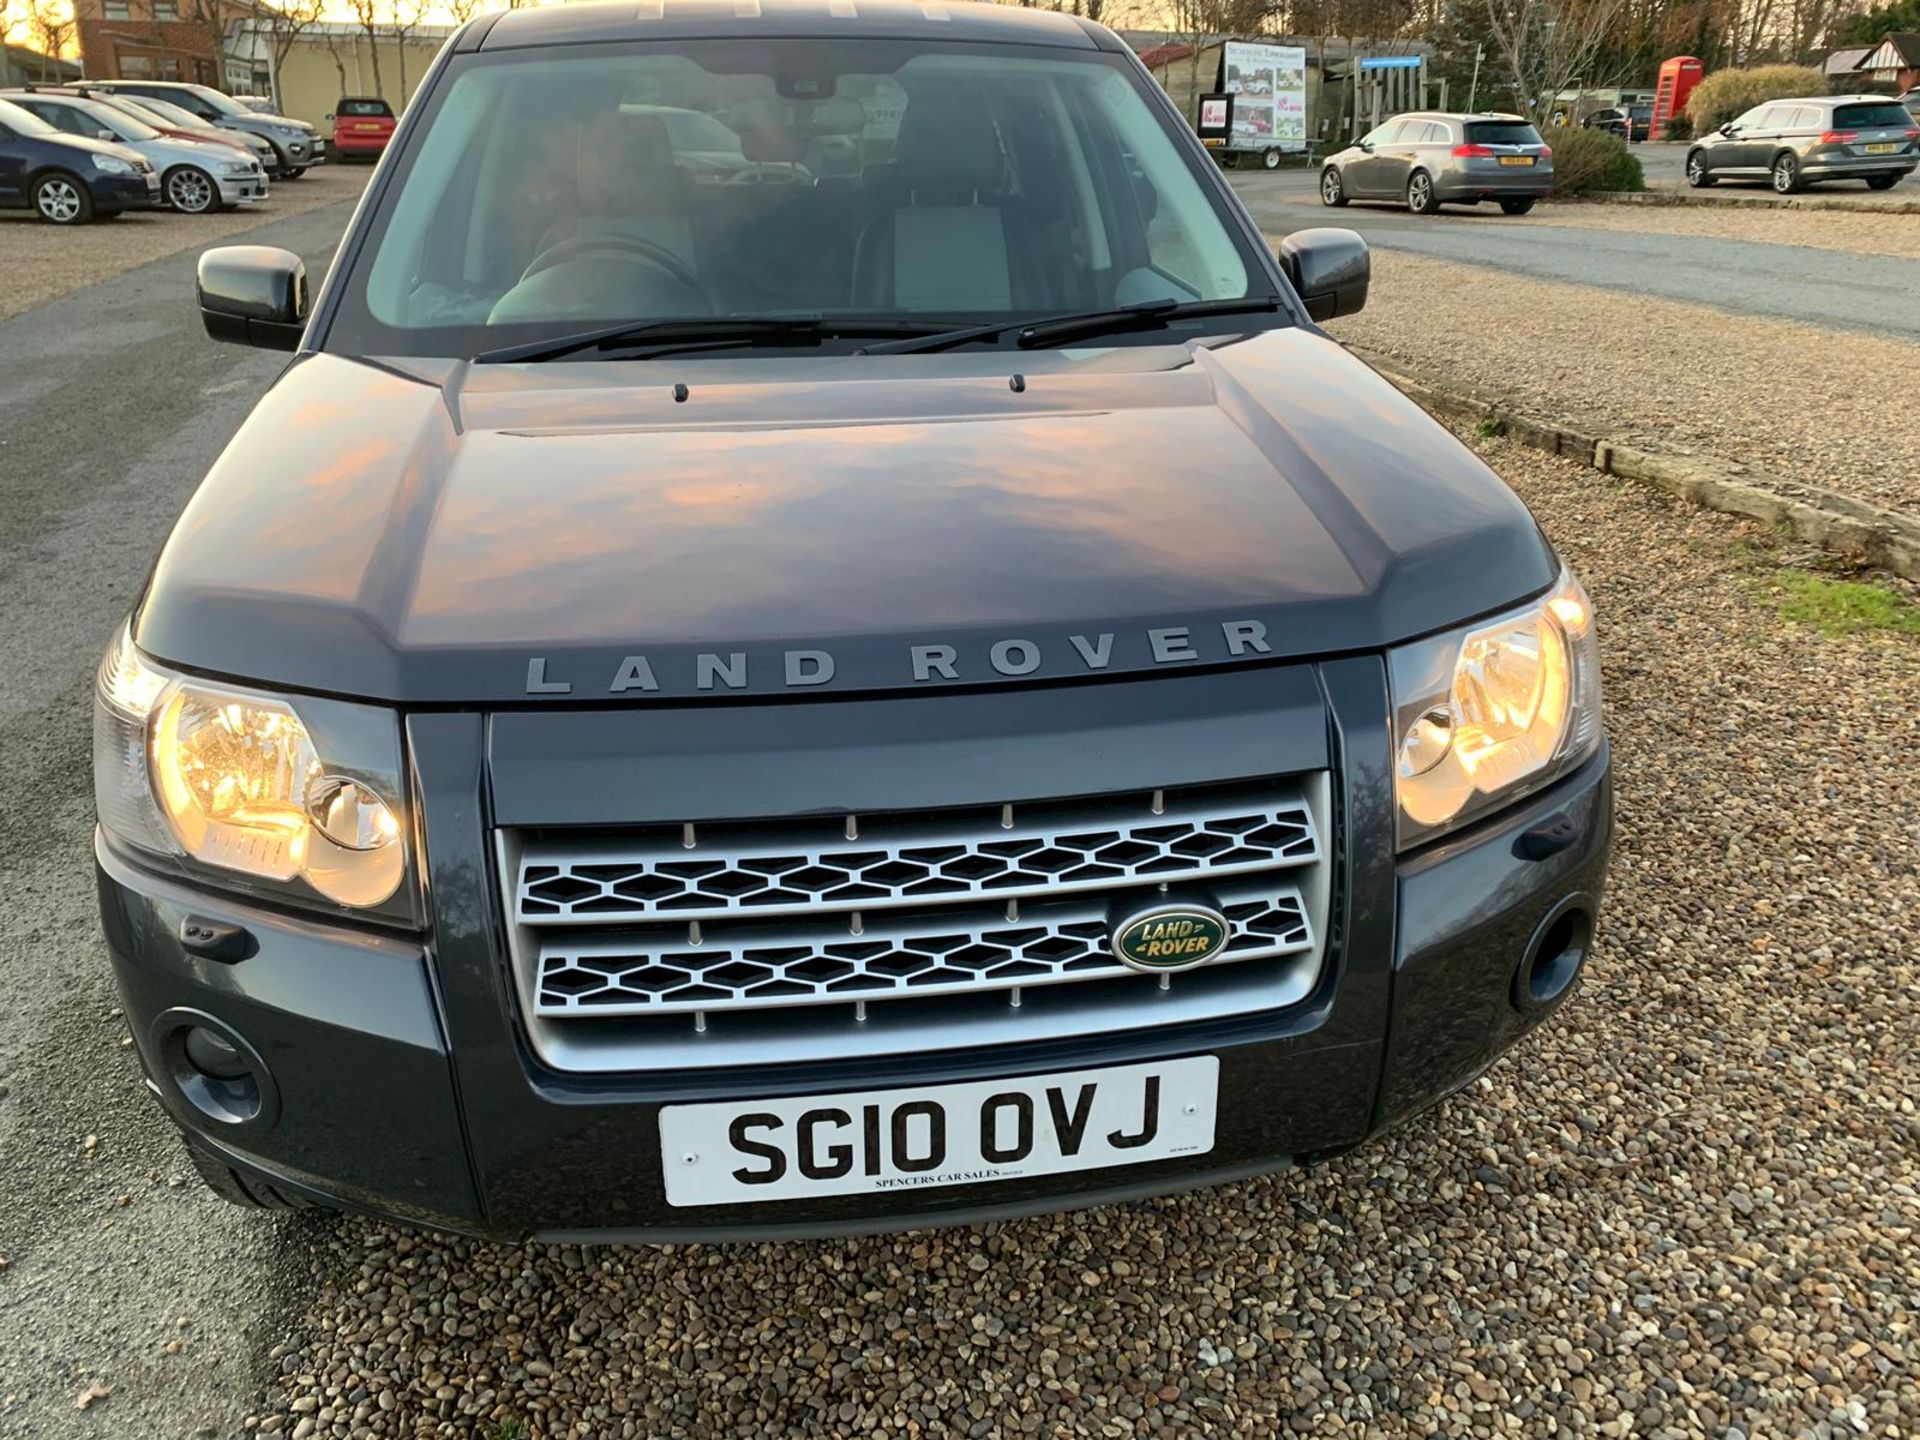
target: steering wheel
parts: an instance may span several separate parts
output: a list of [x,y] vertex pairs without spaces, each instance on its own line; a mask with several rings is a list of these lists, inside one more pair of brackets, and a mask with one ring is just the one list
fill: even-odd
[[639,237],[609,234],[590,236],[579,236],[559,241],[534,258],[523,273],[519,283],[523,284],[538,274],[597,251],[620,253],[664,271],[677,281],[705,298],[705,291],[689,267],[678,257],[665,247]]

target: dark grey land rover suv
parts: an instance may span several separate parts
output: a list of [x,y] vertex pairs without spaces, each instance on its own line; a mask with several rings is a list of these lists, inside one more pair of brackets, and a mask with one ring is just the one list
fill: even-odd
[[[667,4],[504,11],[461,27],[424,79],[312,305],[295,256],[249,245],[202,257],[199,304],[213,335],[297,352],[188,505],[99,675],[97,855],[106,938],[147,1077],[214,1189],[246,1204],[336,1204],[487,1235],[686,1238],[895,1227],[1095,1203],[1242,1175],[1349,1148],[1468,1082],[1572,992],[1592,943],[1612,825],[1590,605],[1522,505],[1478,459],[1316,326],[1364,302],[1367,251],[1351,231],[1305,231],[1272,252],[1151,77],[1112,32],[1064,14],[1017,8],[828,3]],[[736,139],[745,167],[684,165],[662,108],[699,112]]]

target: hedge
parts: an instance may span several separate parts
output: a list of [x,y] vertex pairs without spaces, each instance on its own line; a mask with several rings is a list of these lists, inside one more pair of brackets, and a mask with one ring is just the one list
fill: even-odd
[[1705,136],[1749,109],[1770,100],[1793,97],[1826,95],[1827,83],[1821,71],[1807,66],[1773,65],[1747,70],[1722,70],[1706,77],[1693,91],[1686,107],[1694,136]]
[[1576,196],[1603,191],[1639,191],[1645,188],[1642,166],[1622,138],[1604,130],[1583,128],[1555,133],[1552,138],[1554,174],[1553,193],[1561,197]]

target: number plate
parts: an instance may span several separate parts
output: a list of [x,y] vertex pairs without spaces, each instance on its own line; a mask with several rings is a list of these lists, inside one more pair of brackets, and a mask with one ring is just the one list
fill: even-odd
[[1876,143],[1868,144],[1863,147],[1864,152],[1868,154],[1886,154],[1895,152],[1899,147],[1897,143]]
[[1218,1058],[1203,1056],[1158,1063],[944,1085],[785,1099],[664,1107],[659,1118],[667,1203],[675,1207],[719,1205],[856,1193],[907,1194],[917,1190],[1119,1166],[1208,1153],[1214,1146]]
[[1533,156],[1500,156],[1499,163],[1504,166],[1532,167],[1535,162]]

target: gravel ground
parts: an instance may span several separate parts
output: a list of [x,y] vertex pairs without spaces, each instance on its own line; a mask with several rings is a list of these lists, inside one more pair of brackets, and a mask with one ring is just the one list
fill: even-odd
[[1727,461],[1920,513],[1920,422],[1915,419],[1914,382],[1919,353],[1914,344],[1528,278],[1376,249],[1374,285],[1365,312],[1331,324],[1332,333],[1423,379],[1460,386],[1553,416],[1589,421],[1614,437],[1712,453]]
[[1920,217],[1910,215],[1709,207],[1655,207],[1564,203],[1539,206],[1525,223],[1667,235],[1697,236],[1920,259]]
[[1600,952],[1574,1009],[1459,1097],[1374,1146],[1323,1167],[1156,1202],[964,1231],[806,1244],[658,1249],[499,1248],[346,1222],[326,1238],[311,1267],[316,1297],[300,1340],[274,1351],[281,1375],[249,1430],[307,1436],[648,1437],[1236,1434],[1904,1437],[1920,1431],[1920,1115],[1920,993],[1911,922],[1920,898],[1911,758],[1920,745],[1920,641],[1874,632],[1834,640],[1775,614],[1769,535],[1540,454],[1491,440],[1487,456],[1526,496],[1594,592],[1602,619],[1622,826]]
[[52,299],[184,249],[227,238],[294,215],[357,196],[373,172],[369,166],[324,165],[293,182],[274,181],[266,203],[210,216],[181,216],[168,211],[129,212],[114,220],[80,227],[54,227],[27,211],[0,211],[0,252],[6,256],[5,284],[0,286],[0,319],[8,318]]

